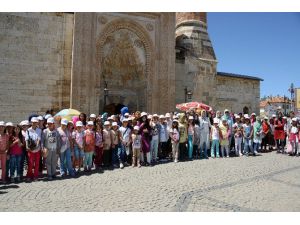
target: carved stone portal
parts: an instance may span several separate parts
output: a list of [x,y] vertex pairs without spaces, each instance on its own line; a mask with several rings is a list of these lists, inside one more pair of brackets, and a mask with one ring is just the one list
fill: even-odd
[[136,34],[126,29],[120,29],[115,32],[106,38],[105,43],[103,47],[103,53],[101,65],[102,65],[102,75],[107,79],[117,79],[122,81],[122,85],[126,86],[127,82],[132,80],[139,81],[146,78],[145,77],[146,57],[145,48],[143,44],[139,39]]

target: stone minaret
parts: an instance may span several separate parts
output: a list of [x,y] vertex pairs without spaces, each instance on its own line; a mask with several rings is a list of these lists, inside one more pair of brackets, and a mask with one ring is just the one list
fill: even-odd
[[217,60],[207,31],[207,17],[205,12],[180,12],[176,14],[176,46],[185,50],[185,54],[189,56],[194,56],[198,58],[210,59]]
[[182,102],[186,99],[184,93],[187,92],[183,89],[187,89],[193,92],[191,101],[200,101],[210,105],[213,107],[216,105],[216,84],[217,62],[213,47],[208,34],[207,27],[207,17],[205,12],[186,12],[182,13],[176,13],[176,103]]

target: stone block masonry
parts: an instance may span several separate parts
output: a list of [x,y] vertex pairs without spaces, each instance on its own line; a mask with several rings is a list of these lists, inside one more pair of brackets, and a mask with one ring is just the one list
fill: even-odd
[[0,120],[11,121],[16,123],[27,118],[29,114],[34,113],[43,114],[46,109],[52,108],[57,109],[65,107],[69,107],[71,71],[71,56],[73,37],[73,22],[74,14],[70,13],[0,13],[0,116]]

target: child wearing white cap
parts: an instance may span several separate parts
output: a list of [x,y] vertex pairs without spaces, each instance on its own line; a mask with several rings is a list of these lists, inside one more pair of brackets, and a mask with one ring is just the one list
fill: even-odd
[[292,126],[289,131],[288,134],[288,142],[289,140],[287,151],[290,155],[295,155],[299,156],[299,131],[297,125],[297,120],[298,119],[294,118],[292,120]]
[[179,152],[179,140],[180,136],[179,135],[178,120],[173,120],[172,124],[172,128],[170,130],[170,135],[172,146],[172,153],[174,162],[176,163],[178,162]]
[[0,121],[0,157],[2,172],[1,176],[2,182],[6,183],[6,166],[7,154],[9,147],[9,136],[4,132],[5,128],[5,123],[2,121]]
[[81,167],[83,163],[84,153],[85,142],[84,135],[83,123],[81,121],[77,121],[76,124],[76,129],[77,130],[73,131],[72,135],[74,146],[75,166],[74,164],[75,170],[76,172],[80,172]]
[[253,150],[252,142],[253,136],[253,126],[251,125],[249,116],[246,114],[244,115],[245,121],[245,125],[244,123],[243,128],[244,146],[244,155],[247,156],[249,155],[249,150],[254,153]]
[[48,180],[52,180],[56,175],[57,156],[59,153],[61,146],[61,137],[56,128],[55,130],[54,119],[51,117],[47,119],[47,127],[48,128],[43,131],[43,147],[42,151],[44,156],[46,159],[46,164],[47,170]]
[[60,173],[61,177],[62,177],[68,174],[73,177],[75,176],[75,174],[72,163],[71,158],[71,145],[72,133],[67,129],[68,121],[69,120],[63,119],[61,121],[61,127],[60,127],[57,129],[61,137],[61,147],[59,152],[60,162]]
[[132,148],[133,154],[132,163],[132,167],[136,167],[134,166],[137,165],[137,167],[141,167],[140,162],[141,143],[141,135],[137,132],[139,132],[139,127],[137,126],[135,126],[133,130],[133,132],[131,136],[132,142]]
[[103,136],[104,145],[103,146],[103,161],[104,167],[109,167],[111,162],[111,157],[112,153],[111,152],[112,136],[110,128],[110,123],[109,121],[105,121],[104,123]]
[[84,166],[84,170],[87,171],[91,171],[92,165],[92,158],[95,150],[96,136],[96,135],[93,129],[94,127],[94,122],[92,121],[88,121],[87,126],[87,128],[84,133],[85,144],[84,153],[85,151]]
[[215,151],[216,153],[216,157],[219,158],[219,152],[220,140],[221,132],[219,128],[219,123],[220,123],[218,118],[214,118],[213,123],[214,121],[214,124],[211,129],[210,138],[212,140],[211,153],[211,158],[214,158],[215,156]]
[[234,125],[233,124],[233,129],[235,144],[235,152],[236,156],[242,156],[242,136],[243,124],[241,123],[240,116],[238,115],[235,117],[236,121]]
[[111,149],[112,147],[112,163],[115,168],[121,167],[119,168],[123,169],[124,167],[124,165],[122,161],[119,157],[118,152],[118,150],[120,146],[120,140],[119,136],[120,136],[119,132],[118,128],[119,129],[117,122],[113,122],[112,125],[111,133],[112,137],[112,144]]
[[40,128],[38,128],[38,119],[35,117],[31,118],[32,126],[26,131],[25,142],[26,140],[26,145],[28,156],[28,165],[27,178],[30,179],[37,180],[39,175],[39,169],[41,153],[40,151],[42,147],[41,145],[42,141],[42,132]]
[[120,140],[119,158],[123,164],[127,161],[129,161],[129,157],[133,156],[130,150],[130,144],[131,140],[130,136],[132,131],[131,127],[128,124],[128,119],[126,118],[124,118],[122,122],[122,126],[119,128]]
[[220,144],[221,154],[224,159],[225,155],[225,151],[226,152],[226,156],[228,159],[229,155],[229,143],[230,129],[228,123],[227,124],[227,119],[223,117],[221,125],[219,127],[222,135],[220,137]]

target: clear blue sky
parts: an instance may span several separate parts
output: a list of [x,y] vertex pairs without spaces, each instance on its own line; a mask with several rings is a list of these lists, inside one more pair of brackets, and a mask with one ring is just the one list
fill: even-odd
[[261,77],[264,81],[261,84],[261,98],[265,95],[285,95],[290,96],[288,90],[291,83],[293,82],[295,86],[300,88],[300,13],[207,13],[208,25],[208,30],[215,52],[218,62],[218,71],[223,72],[228,72]]

